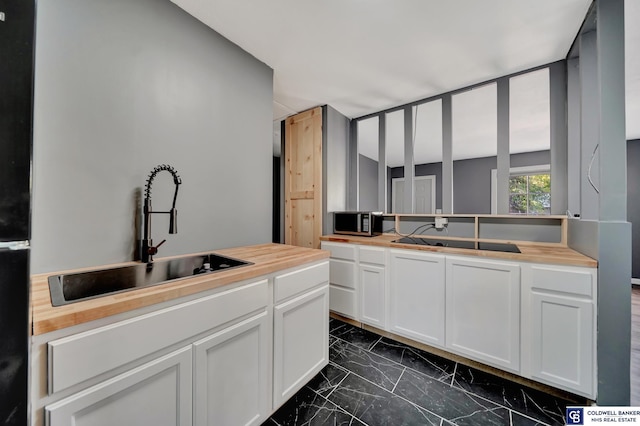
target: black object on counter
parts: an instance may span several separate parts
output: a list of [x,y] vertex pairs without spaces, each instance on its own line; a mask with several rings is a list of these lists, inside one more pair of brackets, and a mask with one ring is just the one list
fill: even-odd
[[478,242],[467,240],[445,240],[426,238],[405,237],[392,241],[394,243],[410,244],[428,246],[433,246],[457,248],[492,251],[519,253],[521,252],[515,244],[503,243],[498,243]]

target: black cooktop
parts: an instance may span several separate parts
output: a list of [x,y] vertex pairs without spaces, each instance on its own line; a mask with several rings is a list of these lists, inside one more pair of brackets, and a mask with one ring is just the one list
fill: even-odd
[[520,251],[516,245],[505,243],[497,243],[479,242],[464,240],[445,240],[421,238],[404,237],[391,242],[397,243],[410,244],[429,246],[435,246],[481,250],[507,252],[520,253]]

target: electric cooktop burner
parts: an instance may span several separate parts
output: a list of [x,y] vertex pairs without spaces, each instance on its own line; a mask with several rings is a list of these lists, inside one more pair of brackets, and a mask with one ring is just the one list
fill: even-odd
[[462,240],[444,240],[421,238],[404,237],[391,242],[397,243],[410,244],[429,246],[436,246],[458,248],[472,249],[505,252],[520,253],[520,251],[516,245],[505,243],[498,243],[478,242]]

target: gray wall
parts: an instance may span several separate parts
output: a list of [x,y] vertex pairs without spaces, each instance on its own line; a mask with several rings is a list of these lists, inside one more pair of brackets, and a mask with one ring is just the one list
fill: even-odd
[[[38,2],[35,86],[33,228],[33,248],[32,269],[34,273],[132,260],[139,218],[136,212],[147,174],[156,165],[166,163],[175,167],[183,179],[178,198],[178,235],[167,235],[167,218],[154,214],[152,235],[156,244],[166,237],[167,241],[159,250],[159,257],[271,241],[272,70],[174,5],[167,0],[42,0]],[[159,173],[153,187],[153,207],[159,211],[170,207],[173,188],[169,173]]]
[[347,211],[347,159],[349,140],[349,119],[330,106],[323,106],[323,113],[323,199],[324,209],[323,234],[331,234],[333,230],[333,211]]
[[[491,214],[491,169],[495,169],[497,165],[497,157],[485,157],[473,159],[453,161],[453,182],[454,212],[460,214],[471,213],[475,214],[486,213]],[[514,154],[510,154],[510,167],[520,167],[550,164],[550,150]],[[415,176],[436,175],[436,208],[442,209],[442,163],[415,165]],[[390,168],[388,187],[391,194],[391,178],[404,177],[404,167]],[[387,199],[392,200],[391,195]]]
[[627,220],[632,223],[632,277],[640,280],[640,139],[627,141]]
[[[572,62],[567,76],[570,90],[568,100],[569,152],[581,152],[579,178],[575,180],[578,164],[571,164],[568,193],[579,193],[580,210],[571,213],[580,213],[582,219],[569,221],[569,246],[598,259],[597,356],[598,386],[597,405],[630,405],[630,383],[629,378],[631,338],[631,240],[632,226],[627,220],[627,142],[624,136],[625,125],[624,100],[624,0],[595,0],[582,28],[570,53],[570,57],[578,60],[578,74]],[[591,175],[598,192],[593,188],[586,178],[591,158],[595,154]],[[572,198],[571,206],[576,206],[576,199]]]
[[481,158],[453,161],[453,212],[457,214],[467,214],[471,213],[486,214],[491,214],[491,170],[497,167],[497,157],[486,157]]
[[358,169],[359,177],[359,205],[358,209],[364,211],[378,211],[378,162],[360,154],[358,154],[359,158],[359,165]]

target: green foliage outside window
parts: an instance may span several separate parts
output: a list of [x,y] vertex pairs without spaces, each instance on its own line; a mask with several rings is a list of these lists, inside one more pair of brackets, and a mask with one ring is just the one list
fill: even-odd
[[512,176],[509,181],[509,188],[510,196],[509,198],[510,212],[512,214],[546,215],[550,214],[550,174],[535,174],[531,175]]

